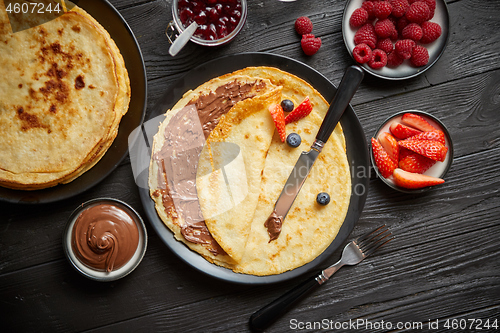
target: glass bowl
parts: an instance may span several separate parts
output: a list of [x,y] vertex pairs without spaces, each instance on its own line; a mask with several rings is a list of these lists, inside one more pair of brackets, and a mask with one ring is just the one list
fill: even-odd
[[[241,7],[242,7],[240,20],[238,24],[231,33],[224,37],[214,40],[206,40],[200,37],[196,36],[191,36],[190,41],[203,46],[218,46],[226,44],[233,40],[236,35],[240,32],[244,25],[246,21],[248,8],[247,7],[247,0],[239,0],[241,3]],[[169,25],[167,29],[167,35],[171,43],[175,40],[174,36],[182,33],[187,27],[183,26],[183,25],[179,16],[178,4],[179,0],[174,0],[172,6],[172,11],[173,21]]]

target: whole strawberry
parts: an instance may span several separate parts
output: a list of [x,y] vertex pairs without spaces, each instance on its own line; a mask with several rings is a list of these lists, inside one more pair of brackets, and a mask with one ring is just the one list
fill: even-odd
[[313,29],[313,25],[311,20],[307,17],[303,16],[296,19],[295,24],[295,28],[296,32],[300,35],[310,34],[311,33]]
[[320,48],[322,44],[320,37],[316,37],[312,34],[306,34],[302,36],[301,42],[301,46],[305,54],[309,56],[314,55]]

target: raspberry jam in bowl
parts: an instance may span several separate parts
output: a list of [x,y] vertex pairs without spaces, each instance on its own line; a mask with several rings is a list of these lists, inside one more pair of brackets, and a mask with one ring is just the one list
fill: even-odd
[[225,44],[231,41],[239,32],[245,23],[247,15],[247,4],[246,0],[174,0],[172,8],[173,22],[177,30],[181,33],[193,22],[197,23],[198,27],[190,40],[200,45],[207,46],[217,46]]

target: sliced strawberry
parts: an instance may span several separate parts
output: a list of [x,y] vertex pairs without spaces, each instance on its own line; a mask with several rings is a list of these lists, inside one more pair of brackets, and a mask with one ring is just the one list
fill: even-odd
[[401,157],[399,161],[399,168],[409,172],[422,174],[437,162],[426,157],[404,148],[402,148],[400,154]]
[[308,95],[300,104],[285,117],[285,124],[288,124],[292,122],[296,121],[309,115],[312,110],[312,106],[310,102]]
[[391,159],[385,150],[381,145],[376,139],[372,138],[371,141],[374,159],[377,167],[382,176],[385,178],[389,177],[397,166],[396,162]]
[[410,113],[405,113],[402,117],[401,121],[407,125],[408,125],[415,128],[425,132],[429,131],[438,130],[430,124],[422,117],[418,115]]
[[269,108],[272,118],[275,124],[277,130],[280,136],[281,142],[285,142],[286,138],[285,119],[284,113],[282,107],[278,104],[274,104],[269,107]]
[[443,179],[434,177],[405,171],[399,168],[398,168],[393,171],[394,180],[395,184],[402,187],[410,189],[417,189],[429,186],[432,186],[444,183],[445,182]]
[[395,121],[391,123],[390,127],[390,131],[395,138],[400,139],[406,139],[421,133],[422,132],[418,130],[407,126],[397,122],[398,121]]
[[378,137],[379,142],[386,151],[390,158],[397,163],[399,158],[399,148],[398,144],[396,140],[391,134],[387,132],[382,132]]
[[436,141],[424,140],[416,140],[408,139],[397,142],[400,146],[408,149],[433,160],[442,162],[445,160],[448,148],[442,144]]
[[415,140],[427,140],[436,141],[441,143],[445,146],[445,136],[443,131],[438,130],[435,130],[431,131],[423,132],[417,135],[411,137],[408,139]]

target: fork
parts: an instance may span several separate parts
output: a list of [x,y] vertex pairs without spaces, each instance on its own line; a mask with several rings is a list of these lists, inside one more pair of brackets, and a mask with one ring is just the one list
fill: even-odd
[[272,302],[251,315],[249,323],[252,330],[261,331],[283,314],[298,300],[307,293],[326,282],[335,272],[345,265],[355,265],[361,262],[365,258],[371,255],[378,249],[393,239],[392,234],[387,227],[384,225],[368,233],[357,238],[346,245],[343,250],[342,255],[340,260],[322,271],[319,275],[311,277]]

